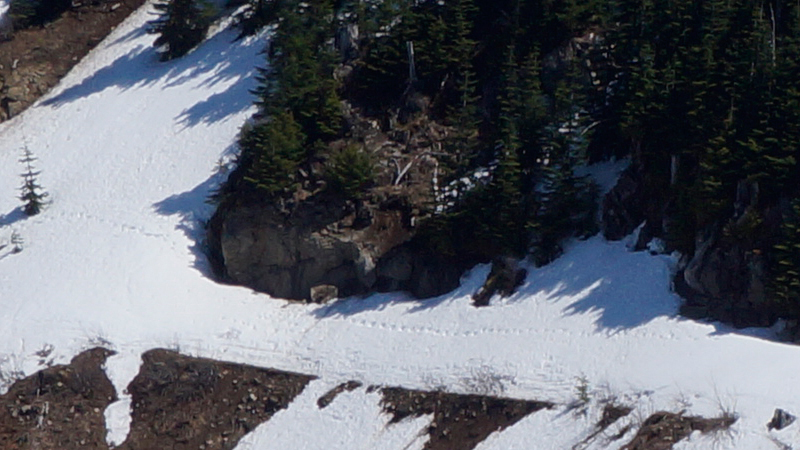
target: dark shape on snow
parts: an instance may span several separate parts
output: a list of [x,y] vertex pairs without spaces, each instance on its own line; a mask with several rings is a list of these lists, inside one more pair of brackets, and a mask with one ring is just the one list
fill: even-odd
[[494,260],[492,264],[492,268],[484,284],[473,296],[473,303],[475,307],[487,306],[492,296],[497,293],[504,297],[511,295],[524,281],[527,275],[527,270],[519,267],[519,263],[516,259],[509,257],[499,257]]
[[789,413],[777,407],[774,412],[773,416],[769,423],[767,424],[768,430],[781,430],[787,427],[793,423],[796,419],[796,417]]

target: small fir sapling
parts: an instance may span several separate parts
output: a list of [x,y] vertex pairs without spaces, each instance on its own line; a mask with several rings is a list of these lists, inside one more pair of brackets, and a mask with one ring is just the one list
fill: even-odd
[[23,183],[20,189],[21,193],[19,197],[23,204],[23,212],[28,216],[32,216],[38,214],[41,210],[44,204],[44,200],[48,195],[37,182],[36,179],[41,172],[33,170],[33,163],[36,159],[30,150],[26,147],[23,152],[23,157],[19,160],[25,167],[25,171],[20,175],[23,179]]
[[13,247],[11,252],[14,254],[21,252],[23,248],[24,241],[22,237],[15,230],[11,236],[10,242]]

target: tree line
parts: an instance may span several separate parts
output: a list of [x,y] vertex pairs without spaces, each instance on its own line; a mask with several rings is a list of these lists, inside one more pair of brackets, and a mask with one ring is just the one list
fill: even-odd
[[[455,205],[429,217],[416,238],[442,253],[484,260],[497,254],[530,255],[541,265],[558,256],[563,239],[596,233],[597,192],[590,180],[575,173],[578,166],[612,157],[630,156],[642,171],[647,196],[663,208],[667,247],[692,255],[698,233],[710,229],[746,234],[758,231],[765,208],[781,208],[784,222],[768,253],[772,299],[792,314],[800,316],[800,171],[800,91],[796,82],[800,68],[800,6],[796,2],[737,0],[449,0],[319,0],[249,0],[239,18],[243,36],[270,24],[275,27],[254,95],[260,112],[241,132],[238,168],[218,194],[218,199],[258,197],[271,201],[291,191],[310,171],[308,166],[332,141],[346,137],[341,108],[343,99],[377,118],[402,109],[414,98],[425,98],[427,116],[450,129],[440,157],[446,182],[485,169],[490,176],[463,194]],[[371,184],[371,161],[358,146],[350,146],[331,159],[326,175],[342,194],[354,198]],[[758,188],[758,203],[733,231],[730,218],[737,214],[736,191],[743,183]],[[358,29],[354,51],[349,57],[336,52],[335,42],[347,25]],[[351,69],[345,77],[334,76],[343,64]]]

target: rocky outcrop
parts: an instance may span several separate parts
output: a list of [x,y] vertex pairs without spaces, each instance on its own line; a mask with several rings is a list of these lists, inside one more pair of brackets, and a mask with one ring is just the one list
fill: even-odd
[[209,235],[218,272],[227,280],[281,298],[323,301],[333,296],[349,296],[375,291],[407,290],[417,297],[431,297],[454,289],[464,268],[443,261],[423,249],[416,248],[410,239],[414,233],[408,205],[394,197],[377,204],[346,201],[324,194],[320,194],[284,209],[275,204],[254,204],[220,208],[210,224]]
[[[407,291],[420,299],[442,294],[456,288],[468,262],[447,260],[414,239],[420,223],[430,216],[435,199],[439,163],[437,157],[449,130],[421,116],[402,122],[395,116],[386,130],[345,102],[344,117],[348,131],[380,164],[375,164],[374,185],[355,200],[346,200],[325,186],[324,154],[303,170],[301,186],[294,192],[285,194],[288,198],[267,200],[253,196],[222,202],[209,224],[208,241],[212,265],[222,279],[282,298],[301,299],[324,302],[332,298],[364,294],[376,291]],[[331,149],[347,144],[339,141],[330,144]],[[242,175],[235,171],[231,175],[232,180]]]
[[[366,227],[359,229],[353,226],[359,213],[355,205],[332,197],[320,198],[303,201],[290,211],[282,210],[276,204],[250,205],[232,208],[218,215],[219,247],[227,278],[235,283],[245,285],[281,298],[310,299],[311,289],[319,285],[336,286],[340,295],[351,295],[363,291],[363,287],[374,283],[374,258],[382,253],[383,247],[395,245],[409,237],[401,225],[396,211],[378,211]],[[378,228],[391,229],[395,232],[385,243],[374,242],[368,238]]]
[[473,262],[462,260],[453,260],[434,253],[428,249],[419,247],[414,239],[394,249],[378,260],[376,267],[376,282],[372,289],[379,292],[398,291],[405,291],[417,298],[429,298],[449,292],[458,287],[461,276],[467,268],[471,266]]
[[[780,234],[783,207],[778,203],[761,201],[757,183],[743,181],[738,184],[732,217],[722,224],[712,224],[698,233],[693,254],[684,256],[674,282],[675,290],[686,300],[681,313],[692,318],[712,318],[738,327],[771,325],[779,316],[779,312],[769,298],[768,286],[769,253]],[[651,238],[663,236],[673,219],[665,200],[649,190],[640,170],[634,164],[620,176],[616,186],[603,198],[602,227],[605,238],[613,240],[622,239],[642,224],[634,250],[644,250]]]
[[741,182],[738,187],[734,215],[721,229],[710,229],[698,237],[696,251],[687,261],[684,269],[676,277],[676,290],[687,299],[684,310],[687,315],[697,317],[709,317],[741,327],[750,326],[770,326],[780,313],[769,299],[768,285],[768,254],[780,234],[783,207],[779,204],[769,207],[759,207],[758,184]]
[[642,168],[632,165],[621,174],[616,184],[602,199],[602,229],[604,237],[610,240],[619,240],[629,235],[641,226],[634,249],[638,251],[646,249],[649,242],[654,238],[659,238],[663,236],[665,227],[664,222],[665,201],[650,188],[645,181]]
[[[45,347],[37,353],[41,359],[42,370],[23,379],[20,373],[11,373],[11,380],[5,379],[0,373],[0,388],[10,388],[0,399],[0,448],[5,450],[24,449],[61,450],[96,449],[109,449],[105,439],[106,429],[104,411],[117,397],[114,387],[103,369],[106,359],[114,352],[101,348],[88,350],[76,356],[66,365],[51,365],[52,347]],[[3,381],[12,381],[19,375],[19,379],[8,387]]]
[[646,202],[645,191],[639,172],[632,167],[625,170],[620,176],[615,186],[603,197],[602,206],[602,230],[605,238],[611,240],[619,240],[633,232],[645,219],[645,213],[644,206]]
[[182,449],[217,450],[229,450],[235,448],[242,437],[273,417],[277,413],[286,409],[314,378],[314,376],[187,356],[163,349],[154,349],[143,354],[140,371],[127,387],[131,397],[131,416],[130,431],[125,441],[114,448],[118,450]]
[[473,305],[477,307],[488,306],[491,298],[494,294],[499,294],[503,297],[507,297],[513,293],[524,281],[527,275],[527,270],[521,267],[518,260],[507,256],[497,258],[493,261],[491,270],[484,284],[473,296]]
[[767,425],[768,430],[781,430],[787,427],[796,421],[796,417],[780,408],[776,408],[774,412],[773,416],[770,421]]
[[750,326],[769,326],[777,318],[767,302],[766,289],[766,258],[756,245],[746,242],[737,242],[725,238],[713,237],[702,242],[684,270],[677,275],[676,284],[679,293],[686,298],[687,302],[683,309],[687,315],[712,318],[741,327]]

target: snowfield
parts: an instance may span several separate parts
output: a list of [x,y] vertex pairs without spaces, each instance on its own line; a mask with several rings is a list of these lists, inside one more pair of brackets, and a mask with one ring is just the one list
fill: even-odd
[[[634,406],[634,412],[607,430],[608,437],[660,410],[712,417],[728,412],[740,417],[731,430],[706,437],[695,433],[675,449],[771,449],[800,445],[800,424],[775,432],[765,427],[776,407],[800,414],[800,347],[776,342],[773,330],[732,330],[722,325],[695,322],[676,316],[680,299],[669,290],[673,257],[630,252],[627,242],[608,242],[599,237],[571,244],[564,256],[545,268],[531,268],[521,291],[506,299],[494,298],[489,308],[474,309],[470,297],[488,275],[488,266],[474,267],[457,291],[425,302],[413,301],[401,293],[342,300],[326,306],[300,305],[212,281],[202,250],[202,223],[213,211],[203,200],[224,175],[217,169],[232,160],[238,128],[254,111],[248,90],[254,88],[254,67],[262,64],[266,34],[231,44],[236,34],[221,23],[204,44],[181,60],[159,63],[144,25],[152,16],[150,3],[136,12],[70,72],[53,91],[24,113],[0,125],[0,247],[0,286],[0,381],[15,373],[32,374],[42,367],[37,351],[52,345],[55,364],[66,363],[80,351],[102,344],[119,352],[108,361],[107,371],[122,399],[106,410],[109,442],[122,443],[129,424],[129,400],[123,390],[138,371],[142,352],[159,346],[189,354],[319,376],[290,406],[240,441],[239,449],[422,449],[427,419],[421,418],[386,427],[389,417],[381,413],[378,394],[361,389],[341,394],[327,409],[317,409],[316,398],[343,381],[476,393],[555,402],[558,407],[538,412],[478,445],[480,450],[600,448],[619,448],[633,437],[634,429],[612,443],[601,437],[582,445],[598,419],[603,399]],[[50,204],[39,216],[25,218],[18,199],[22,168],[18,161],[25,146],[32,151]],[[587,387],[590,401],[584,415],[572,409],[580,385]],[[12,253],[11,236],[22,240],[22,252]]]

